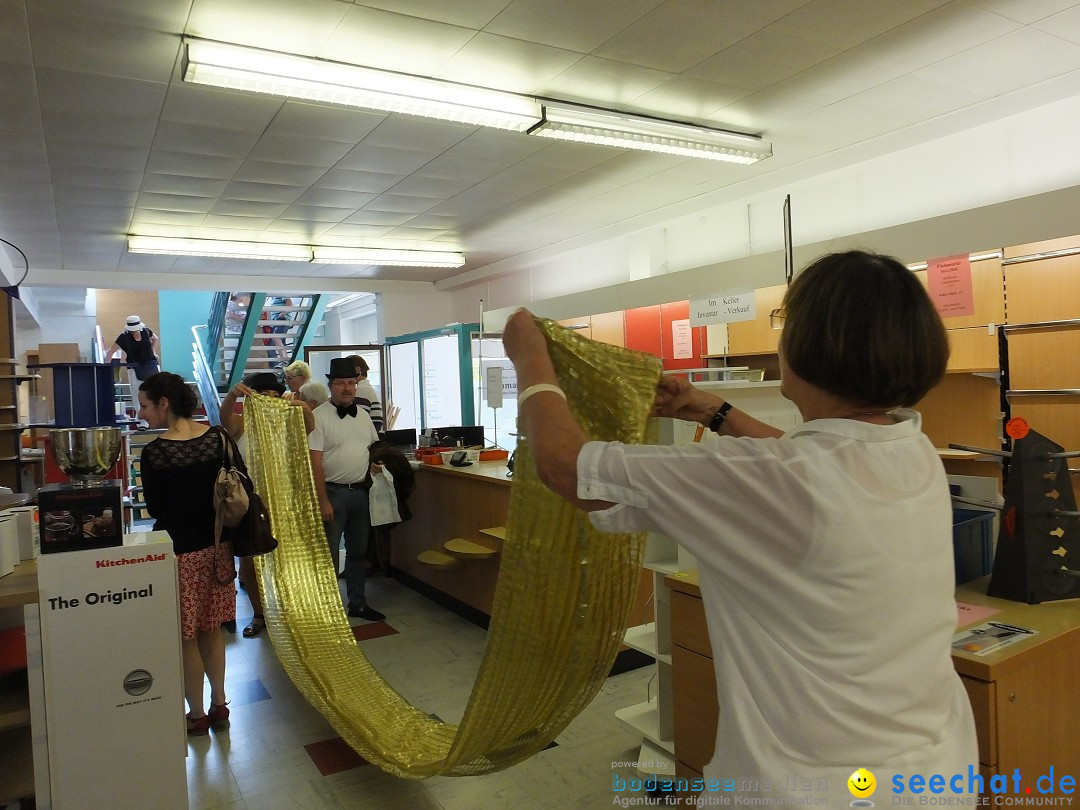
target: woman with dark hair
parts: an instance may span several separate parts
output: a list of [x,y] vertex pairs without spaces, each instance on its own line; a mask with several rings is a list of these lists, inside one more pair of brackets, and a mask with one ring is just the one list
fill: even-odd
[[[225,643],[220,628],[223,622],[235,621],[236,606],[233,559],[229,542],[222,538],[220,551],[214,547],[214,483],[224,459],[223,435],[192,419],[198,401],[196,395],[180,376],[162,371],[146,379],[139,387],[139,416],[153,429],[166,428],[165,432],[145,446],[141,455],[141,469],[146,507],[155,520],[154,530],[167,530],[172,540],[178,563],[185,696],[188,704],[187,727],[190,735],[206,735],[211,727],[220,732],[229,728],[229,712],[225,692]],[[204,677],[209,680],[211,691],[209,712],[204,709]]]
[[720,435],[707,445],[641,446],[587,441],[566,403],[543,336],[529,312],[518,311],[507,324],[503,340],[519,376],[519,428],[527,436],[540,478],[548,487],[589,514],[595,527],[614,532],[652,531],[671,536],[696,557],[714,659],[719,715],[714,755],[703,774],[749,796],[778,796],[782,803],[849,802],[845,783],[856,769],[866,768],[882,786],[898,774],[963,774],[979,770],[972,708],[951,663],[950,646],[956,623],[950,501],[945,475],[935,450],[920,430],[920,415],[909,409],[941,379],[949,356],[945,328],[915,276],[895,259],[859,251],[822,256],[794,279],[784,299],[779,353],[783,395],[797,406],[805,422],[785,434],[679,377],[664,377],[659,385],[652,413],[700,423]]

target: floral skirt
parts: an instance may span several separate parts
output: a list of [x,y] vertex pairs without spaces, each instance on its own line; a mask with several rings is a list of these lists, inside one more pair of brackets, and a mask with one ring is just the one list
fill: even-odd
[[[222,542],[220,552],[215,553],[215,546],[192,552],[177,555],[178,566],[182,639],[189,640],[195,638],[197,631],[210,632],[217,631],[224,622],[236,620],[236,592],[232,578],[235,572],[231,548],[227,542]],[[220,580],[227,580],[224,584]]]

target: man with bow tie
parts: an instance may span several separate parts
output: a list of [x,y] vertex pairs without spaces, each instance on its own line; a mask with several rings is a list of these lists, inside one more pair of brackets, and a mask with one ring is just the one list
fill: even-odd
[[347,596],[347,612],[350,617],[376,621],[385,620],[385,615],[367,605],[365,594],[365,558],[370,530],[369,503],[370,475],[382,474],[382,465],[369,463],[369,446],[379,438],[368,413],[356,403],[357,377],[353,362],[346,358],[333,358],[327,375],[331,398],[313,410],[314,428],[308,437],[313,475],[335,572],[338,568],[340,540],[344,532],[346,553],[344,574]]

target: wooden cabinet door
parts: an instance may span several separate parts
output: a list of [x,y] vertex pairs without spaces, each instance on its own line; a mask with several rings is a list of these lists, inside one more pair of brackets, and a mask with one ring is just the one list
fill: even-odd
[[728,333],[729,353],[733,355],[764,354],[777,353],[780,331],[771,328],[769,316],[772,310],[779,308],[786,290],[786,284],[756,289],[756,317],[752,320],[728,324]]

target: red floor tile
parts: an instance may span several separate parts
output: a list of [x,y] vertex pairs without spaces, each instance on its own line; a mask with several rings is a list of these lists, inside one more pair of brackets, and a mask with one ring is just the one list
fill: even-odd
[[331,739],[305,745],[305,749],[322,775],[326,776],[368,764],[366,760],[354,751],[341,737]]

